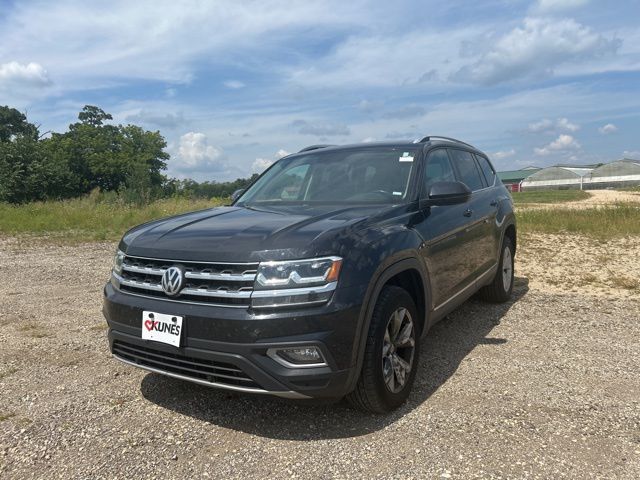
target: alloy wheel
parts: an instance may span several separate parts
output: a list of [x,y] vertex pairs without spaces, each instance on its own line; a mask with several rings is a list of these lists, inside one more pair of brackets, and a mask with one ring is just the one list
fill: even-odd
[[508,292],[510,288],[512,279],[513,264],[511,250],[510,248],[506,247],[503,252],[502,273],[503,285],[505,292]]
[[397,393],[403,389],[408,379],[413,366],[415,347],[415,329],[412,317],[408,310],[403,307],[399,307],[390,317],[385,332],[382,353],[382,369],[384,381],[388,390],[393,393]]

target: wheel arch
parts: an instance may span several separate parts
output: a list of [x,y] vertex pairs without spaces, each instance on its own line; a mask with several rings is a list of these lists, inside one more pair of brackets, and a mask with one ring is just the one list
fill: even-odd
[[512,241],[513,247],[513,254],[515,255],[517,248],[517,229],[515,223],[511,221],[506,227],[502,236],[501,249],[505,237],[509,237]]
[[421,336],[430,328],[431,297],[428,272],[424,263],[416,256],[408,256],[408,257],[400,259],[389,265],[381,266],[373,276],[365,295],[358,323],[359,327],[356,337],[358,344],[356,350],[355,367],[349,382],[349,391],[355,388],[363,362],[367,335],[370,325],[371,316],[377,300],[383,288],[387,285],[399,286],[407,291],[414,300],[420,316]]

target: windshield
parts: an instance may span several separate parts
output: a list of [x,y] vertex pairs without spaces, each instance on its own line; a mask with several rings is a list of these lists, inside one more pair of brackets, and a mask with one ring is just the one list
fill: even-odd
[[300,204],[305,203],[336,203],[345,204],[378,203],[394,204],[406,201],[416,150],[408,149],[371,147],[354,150],[316,151],[281,159],[251,186],[239,199],[237,204],[272,203]]

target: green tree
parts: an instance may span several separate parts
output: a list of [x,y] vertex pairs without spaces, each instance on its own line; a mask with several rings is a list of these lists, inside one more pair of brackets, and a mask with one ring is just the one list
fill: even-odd
[[104,111],[98,107],[90,105],[85,105],[81,111],[78,116],[80,123],[97,127],[102,126],[105,120],[112,120],[112,116]]
[[19,203],[32,200],[39,200],[45,198],[45,194],[47,178],[45,165],[46,163],[39,150],[37,141],[31,138],[21,136],[12,141],[0,142],[0,201],[5,201],[13,203]]
[[14,108],[11,108],[7,106],[0,106],[0,142],[9,142],[13,137],[24,136],[34,139],[37,139],[38,135],[38,130],[36,126],[28,122],[26,116]]
[[159,132],[151,132],[134,125],[114,125],[105,123],[113,117],[98,107],[86,105],[78,115],[78,122],[71,124],[65,133],[54,133],[48,139],[39,139],[37,128],[28,122],[25,116],[16,110],[0,106],[0,201],[21,202],[51,198],[56,199],[73,197],[85,194],[95,189],[120,192],[129,199],[139,202],[147,201],[161,194],[166,178],[162,173],[170,156],[165,152],[166,142]]

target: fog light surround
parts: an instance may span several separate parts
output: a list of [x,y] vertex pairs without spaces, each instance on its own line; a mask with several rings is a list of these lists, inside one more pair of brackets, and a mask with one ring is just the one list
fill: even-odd
[[304,346],[281,347],[271,348],[267,351],[267,355],[275,361],[288,368],[307,368],[328,366],[328,365],[321,351],[318,347],[311,345],[302,345]]

